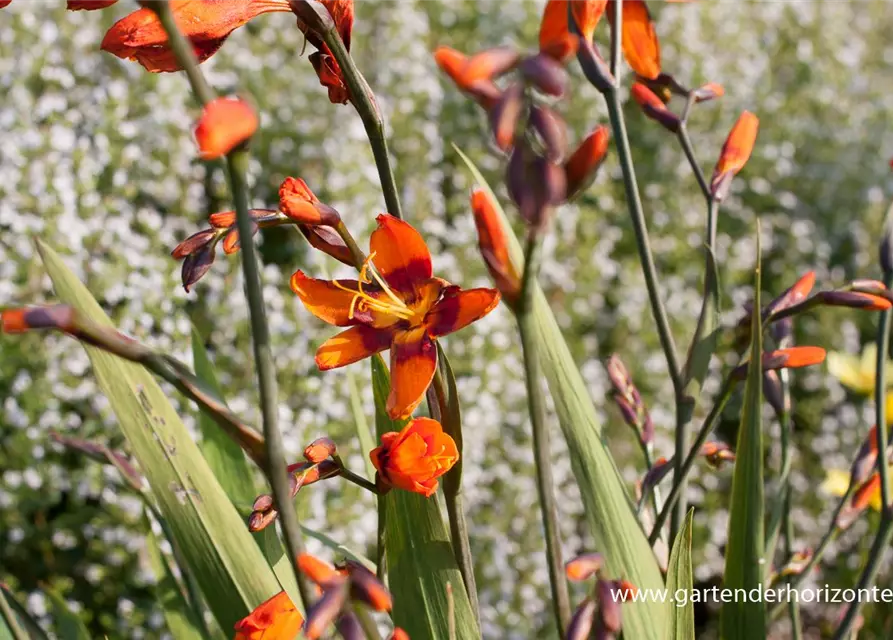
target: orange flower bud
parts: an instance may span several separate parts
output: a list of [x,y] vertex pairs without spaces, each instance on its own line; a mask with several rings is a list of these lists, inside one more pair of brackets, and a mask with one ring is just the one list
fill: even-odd
[[604,558],[601,554],[595,553],[589,553],[577,557],[566,563],[565,568],[566,575],[569,580],[579,582],[587,579],[598,572],[604,564]]
[[[661,74],[661,62],[659,42],[647,6],[643,0],[624,0],[622,8],[622,48],[625,59],[636,74],[647,80],[654,80]],[[615,4],[613,0],[608,0],[607,9],[609,23],[613,30]]]
[[803,346],[778,350],[763,354],[763,369],[798,368],[809,366],[822,363],[825,359],[826,353],[823,348],[811,346]]
[[722,85],[718,83],[712,82],[704,85],[694,90],[692,94],[696,103],[702,102],[718,98],[724,96],[724,89]]
[[711,189],[713,197],[716,201],[721,202],[727,194],[733,177],[744,167],[752,152],[758,131],[759,120],[752,112],[745,111],[741,115],[730,132],[723,147],[711,181]]
[[335,581],[342,579],[344,574],[329,564],[307,553],[303,553],[298,556],[297,564],[300,570],[315,583],[321,586],[325,586]]
[[[597,603],[591,598],[586,598],[576,609],[568,626],[566,636],[566,640],[587,640],[591,635],[597,609]],[[602,637],[605,637],[603,633]]]
[[718,442],[706,442],[701,449],[701,453],[707,460],[708,464],[717,469],[721,468],[723,462],[735,462],[735,455],[731,450],[729,446],[724,443]]
[[456,50],[446,46],[438,46],[434,53],[435,60],[439,67],[462,89],[464,84],[464,70],[469,58],[464,54]]
[[610,135],[608,127],[601,125],[594,130],[580,145],[573,153],[564,165],[567,183],[567,198],[570,200],[587,188],[593,181],[599,168],[606,157]]
[[294,638],[300,630],[303,623],[303,617],[289,598],[285,591],[281,591],[258,606],[246,617],[236,623],[234,640],[260,640],[264,638]]
[[438,485],[437,478],[446,473],[459,460],[459,453],[453,438],[444,432],[440,423],[429,418],[417,418],[410,421],[401,432],[388,432],[381,437],[381,445],[370,452],[370,458],[377,471],[377,478],[387,485],[413,492],[429,497],[435,493]]
[[667,108],[664,102],[644,84],[638,82],[633,84],[631,91],[631,95],[640,106],[647,117],[656,121],[670,131],[674,133],[679,130],[680,121],[679,117]]
[[391,634],[390,640],[410,640],[409,634],[400,627],[396,627],[393,631],[392,636]]
[[857,511],[863,510],[874,500],[880,495],[881,489],[880,477],[876,471],[869,479],[857,489],[853,495],[851,504],[853,509]]
[[[573,35],[569,31],[569,4],[572,13],[577,33],[591,43],[594,31],[607,5],[607,0],[549,0],[546,5],[541,24],[539,38],[541,52],[546,53]],[[558,59],[563,59],[558,56],[552,56]]]
[[[338,63],[325,43],[319,29],[326,27],[319,22],[319,18],[314,9],[309,7],[307,2],[296,0],[290,5],[297,17],[297,26],[305,35],[308,42],[319,50],[312,54],[308,58],[317,74],[321,85],[327,88],[330,102],[334,104],[346,104],[350,98],[350,92]],[[353,0],[318,0],[324,5],[334,22],[335,27],[348,52],[350,51],[354,11]]]
[[0,333],[13,334],[23,333],[30,330],[55,329],[70,333],[75,329],[76,321],[76,311],[68,305],[57,304],[55,305],[35,306],[5,310],[0,313]]
[[198,144],[201,158],[207,160],[218,158],[228,153],[236,147],[250,138],[258,128],[258,119],[254,110],[246,101],[236,98],[217,98],[205,106],[195,129],[195,137]]
[[513,48],[504,46],[485,50],[478,53],[469,58],[462,69],[462,81],[467,87],[478,81],[485,80],[491,80],[509,71],[517,65],[520,57],[517,51]]
[[96,10],[106,8],[115,4],[118,0],[67,0],[67,9],[71,11],[80,10]]
[[[288,0],[246,0],[239,2],[231,2],[215,0],[171,0],[170,5],[176,23],[183,35],[189,39],[200,63],[205,61],[219,49],[230,33],[258,15],[271,12],[291,12]],[[170,48],[167,36],[154,10],[144,7],[119,20],[107,31],[100,48],[122,59],[136,60],[150,72],[173,72],[182,68]]]
[[347,561],[345,567],[351,582],[351,597],[364,602],[377,611],[391,611],[393,604],[393,598],[384,585],[374,574],[365,567],[355,562]]
[[280,202],[279,206],[280,210],[291,219],[300,223],[314,225],[322,224],[332,227],[340,221],[340,216],[336,210],[320,202],[302,179],[289,177],[282,182],[279,191]]
[[513,304],[520,292],[520,278],[510,258],[508,248],[508,241],[499,215],[494,204],[486,191],[479,189],[472,192],[471,199],[471,205],[477,230],[480,250],[488,270],[495,283],[497,288],[509,304]]
[[305,448],[303,454],[306,460],[313,463],[319,463],[336,454],[337,450],[335,443],[331,438],[326,437],[322,437],[315,440]]
[[891,301],[885,297],[871,294],[852,291],[827,291],[817,294],[825,305],[832,306],[842,306],[860,309],[868,311],[883,311],[891,308]]

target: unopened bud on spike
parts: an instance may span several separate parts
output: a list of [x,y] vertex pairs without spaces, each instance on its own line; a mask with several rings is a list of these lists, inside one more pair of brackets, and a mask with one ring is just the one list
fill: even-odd
[[336,445],[332,439],[327,437],[322,437],[315,440],[305,448],[303,454],[306,460],[313,463],[320,463],[336,454],[337,450]]
[[597,608],[596,602],[591,598],[586,598],[577,608],[568,626],[566,636],[566,640],[587,640],[590,636],[595,619]]
[[479,189],[474,191],[471,196],[471,205],[474,216],[478,237],[479,248],[488,270],[503,298],[510,305],[514,305],[520,292],[520,278],[509,256],[508,247],[508,240],[498,212],[488,192]]
[[565,572],[568,579],[577,582],[585,580],[594,575],[601,569],[604,564],[604,558],[601,554],[595,553],[589,553],[577,557],[567,562],[565,566]]

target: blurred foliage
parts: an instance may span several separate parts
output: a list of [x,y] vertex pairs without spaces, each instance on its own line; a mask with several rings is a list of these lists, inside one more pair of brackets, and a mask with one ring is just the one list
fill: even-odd
[[[36,233],[62,252],[123,330],[189,361],[190,319],[203,331],[233,410],[258,421],[238,260],[221,257],[192,295],[183,293],[169,251],[212,212],[230,207],[222,173],[196,160],[190,129],[197,111],[182,76],[152,75],[97,50],[105,28],[131,8],[127,2],[103,12],[67,13],[60,7],[19,1],[0,12],[0,305],[39,302],[52,296],[29,239]],[[729,127],[744,107],[762,119],[757,148],[721,213],[718,252],[725,324],[736,323],[750,294],[756,215],[763,221],[763,289],[770,298],[811,267],[825,287],[877,274],[875,243],[893,186],[887,161],[893,154],[889,68],[893,60],[893,15],[886,0],[867,0],[858,4],[812,2],[652,4],[667,70],[686,83],[721,82],[727,95],[694,111],[690,128],[701,165],[709,172]],[[164,620],[153,602],[140,503],[125,492],[115,473],[63,451],[48,438],[51,430],[122,445],[107,403],[97,392],[82,348],[64,338],[0,338],[0,580],[7,582],[35,615],[48,620],[51,608],[38,589],[47,582],[73,604],[95,637],[159,637]],[[466,149],[496,185],[504,162],[489,146],[481,112],[437,72],[429,52],[440,43],[466,51],[504,43],[534,46],[542,4],[533,0],[380,0],[358,3],[353,50],[384,111],[407,216],[430,240],[437,274],[470,287],[486,283],[467,203],[470,181],[449,143]],[[486,637],[526,638],[548,627],[547,584],[540,528],[529,521],[536,505],[517,338],[509,314],[502,310],[446,342],[465,404],[466,500]],[[605,421],[607,438],[630,484],[641,473],[637,448],[606,396],[608,381],[599,361],[616,350],[630,366],[658,425],[657,452],[672,451],[672,392],[651,320],[615,159],[610,155],[595,185],[577,204],[561,209],[546,248],[543,282]],[[271,206],[283,176],[300,176],[363,237],[384,205],[360,120],[348,106],[330,106],[306,58],[292,17],[277,13],[259,18],[235,33],[204,69],[218,91],[249,93],[261,111],[262,131],[253,143],[253,205]],[[296,267],[317,274],[342,268],[311,252],[296,233],[275,231],[262,236],[267,298],[282,392],[280,411],[288,447],[297,456],[304,443],[323,432],[336,438],[354,470],[363,466],[353,432],[344,373],[319,374],[309,354],[330,332],[297,304],[286,283]],[[627,114],[636,166],[668,309],[678,343],[688,342],[698,306],[704,205],[676,142],[631,106]],[[832,500],[816,490],[827,468],[846,468],[872,420],[862,399],[850,396],[822,370],[795,374],[795,526],[803,547],[814,545],[827,523]],[[695,584],[714,584],[721,576],[730,474],[701,468],[693,481]],[[374,503],[355,489],[331,482],[314,486],[299,503],[309,524],[354,547],[374,546]],[[874,330],[874,316],[828,309],[796,322],[796,340],[854,353]],[[862,520],[832,548],[818,584],[851,585],[866,548],[869,521]],[[555,442],[555,474],[562,491],[564,542],[569,554],[589,545],[563,444]],[[560,107],[578,139],[606,118],[600,97],[575,72],[572,97]],[[805,609],[805,620],[813,636],[837,617],[833,606]],[[873,638],[890,636],[891,613],[876,606],[868,617]],[[733,443],[741,399],[728,407],[719,434]],[[778,462],[777,425],[766,417],[769,468]],[[709,630],[716,612],[698,606],[695,620]],[[195,411],[169,394],[193,428]],[[371,390],[363,390],[367,415],[372,416]],[[699,404],[696,422],[710,407]]]

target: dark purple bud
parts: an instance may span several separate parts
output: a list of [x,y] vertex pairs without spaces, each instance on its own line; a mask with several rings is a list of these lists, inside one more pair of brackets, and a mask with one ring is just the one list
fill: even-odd
[[633,382],[627,368],[620,358],[616,354],[612,354],[608,359],[605,365],[609,378],[613,386],[617,393],[626,396],[630,395],[631,391],[634,387]]
[[347,599],[347,586],[346,581],[333,581],[329,587],[325,589],[321,598],[308,611],[304,627],[304,633],[306,638],[313,640],[321,637],[325,631],[339,615]]
[[466,90],[475,100],[481,106],[488,111],[494,106],[501,96],[502,92],[496,84],[490,80],[478,80],[470,84]]
[[646,472],[641,484],[641,491],[643,496],[650,492],[651,489],[659,484],[668,474],[672,470],[671,460],[662,457],[657,459],[649,471]]
[[252,509],[255,511],[264,511],[268,510],[274,506],[274,500],[272,496],[267,494],[264,494],[257,497],[253,505]]
[[382,582],[378,580],[376,576],[364,566],[355,562],[349,561],[345,564],[348,569],[351,586],[351,598],[364,602],[377,611],[390,611],[393,606],[393,598]]
[[502,95],[489,111],[490,122],[496,144],[502,151],[507,152],[512,148],[519,119],[523,106],[523,86],[519,83],[513,83],[504,91]]
[[631,405],[627,398],[616,392],[613,397],[627,425],[637,430],[639,426],[639,417],[636,408]]
[[590,598],[586,598],[577,608],[568,626],[566,636],[566,640],[587,640],[591,632],[596,612],[596,604],[594,600]]
[[614,85],[614,78],[607,64],[598,51],[594,44],[587,41],[585,38],[581,38],[579,44],[577,55],[581,68],[587,80],[601,92],[605,92],[612,89]]
[[763,372],[763,390],[766,400],[770,405],[778,416],[785,414],[790,408],[786,404],[781,382],[777,372],[774,370],[767,370]]
[[171,253],[172,257],[178,260],[182,259],[203,247],[213,240],[217,233],[215,229],[211,228],[200,231],[192,235],[178,245]]
[[568,80],[567,73],[563,66],[551,57],[543,54],[539,54],[525,58],[520,64],[519,69],[526,81],[545,94],[557,97],[561,97],[565,92]]
[[188,293],[191,287],[196,283],[208,272],[214,261],[216,254],[215,243],[206,245],[200,249],[190,254],[184,259],[181,270],[181,278],[184,289]]
[[650,444],[654,439],[654,435],[655,431],[653,422],[647,408],[643,408],[644,414],[644,419],[642,424],[640,437],[643,444]]
[[606,631],[613,633],[619,632],[622,624],[621,605],[621,592],[614,581],[598,580],[596,587],[596,593],[598,594],[599,612],[600,621]]
[[881,297],[871,294],[848,291],[825,291],[817,294],[823,304],[831,306],[841,306],[866,310],[880,311],[890,308],[891,302],[885,297]]
[[533,218],[537,204],[536,194],[529,175],[528,158],[529,152],[525,144],[518,144],[514,148],[510,156],[507,168],[506,183],[509,194],[524,219],[528,220]]
[[365,640],[366,636],[356,616],[350,612],[346,612],[340,616],[336,622],[336,627],[343,640]]
[[531,126],[537,133],[543,144],[547,160],[553,163],[561,163],[567,151],[566,125],[562,120],[553,110],[543,106],[535,106],[531,109],[529,121]]

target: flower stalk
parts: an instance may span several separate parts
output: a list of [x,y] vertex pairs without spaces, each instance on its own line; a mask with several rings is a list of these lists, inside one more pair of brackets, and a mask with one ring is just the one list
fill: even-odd
[[[272,488],[280,514],[287,549],[294,564],[304,549],[302,534],[290,490],[283,440],[278,425],[277,385],[258,265],[251,218],[248,209],[248,198],[246,178],[248,167],[248,154],[243,144],[226,156],[230,186],[235,207],[242,252],[242,263],[258,380],[267,457],[264,469]],[[185,71],[197,100],[204,106],[214,100],[215,95],[200,69],[190,44],[178,29],[168,2],[153,2],[151,6],[158,16],[178,61]],[[309,587],[295,563],[296,578],[303,605],[308,608],[313,600]]]
[[[877,338],[877,354],[875,382],[876,424],[877,452],[877,472],[880,478],[881,492],[881,521],[867,560],[856,586],[858,590],[868,588],[875,583],[884,554],[893,539],[893,506],[890,501],[890,478],[887,457],[888,436],[886,410],[886,367],[889,351],[893,310],[887,309],[881,314]],[[849,637],[858,618],[863,603],[857,599],[848,606],[845,614],[834,636],[835,640],[842,640]],[[893,271],[885,270],[884,283],[888,289],[893,284]]]
[[540,234],[534,229],[530,229],[526,245],[520,297],[515,310],[521,338],[529,409],[532,427],[537,485],[545,533],[546,552],[552,595],[553,610],[560,636],[564,637],[570,621],[571,611],[568,589],[563,569],[558,513],[552,467],[544,392],[541,381],[542,375],[534,332],[536,321],[532,311],[532,300],[541,258],[542,247]]

